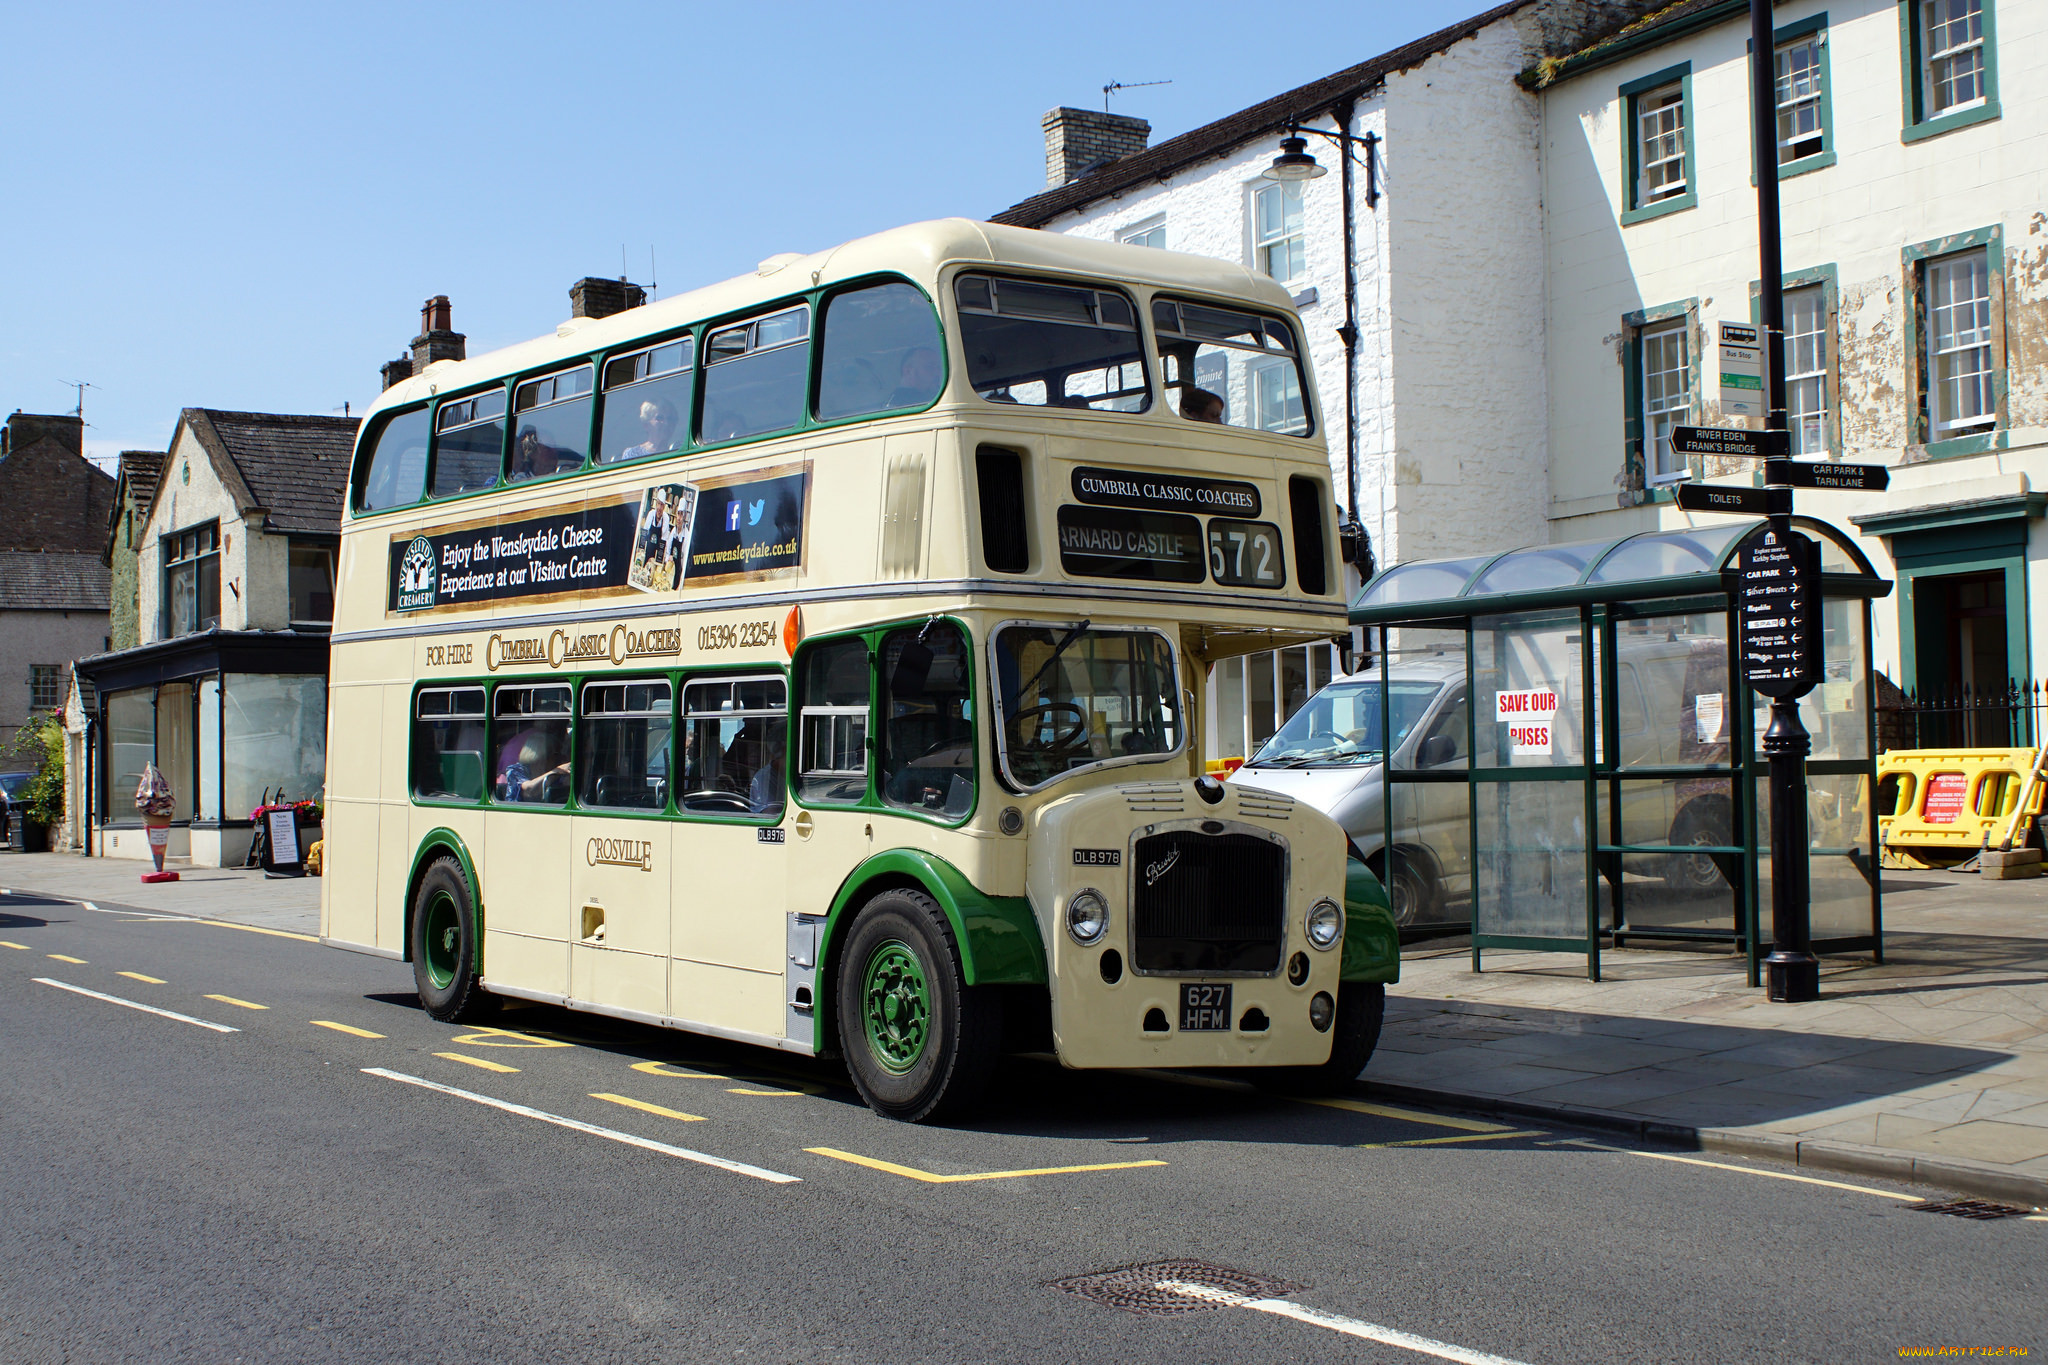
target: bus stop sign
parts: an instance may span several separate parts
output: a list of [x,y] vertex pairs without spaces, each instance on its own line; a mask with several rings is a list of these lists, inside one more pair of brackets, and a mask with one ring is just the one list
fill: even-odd
[[1799,533],[1765,526],[1752,533],[1739,545],[1731,572],[1730,592],[1736,604],[1744,679],[1755,692],[1777,700],[1801,697],[1821,682],[1822,662],[1820,555],[1818,542]]

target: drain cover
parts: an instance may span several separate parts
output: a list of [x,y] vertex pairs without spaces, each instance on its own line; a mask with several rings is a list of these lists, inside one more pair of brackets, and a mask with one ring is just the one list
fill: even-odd
[[1945,1201],[1922,1201],[1904,1206],[1910,1210],[1937,1213],[1977,1220],[1992,1220],[2028,1216],[2032,1211],[2026,1208],[1997,1203],[1966,1199]]
[[1306,1286],[1194,1259],[1181,1258],[1129,1265],[1050,1282],[1046,1287],[1083,1297],[1130,1313],[1152,1316],[1168,1316],[1215,1309],[1228,1300],[1207,1300],[1158,1286],[1163,1282],[1178,1282],[1249,1298],[1271,1298],[1299,1292]]

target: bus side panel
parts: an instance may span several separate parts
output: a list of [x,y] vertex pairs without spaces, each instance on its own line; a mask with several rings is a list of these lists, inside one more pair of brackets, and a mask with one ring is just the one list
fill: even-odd
[[[669,952],[678,959],[780,976],[784,968],[787,942],[783,913],[790,848],[786,844],[762,842],[758,825],[683,820],[674,825],[672,873],[667,903],[673,920]],[[680,1008],[683,1017],[710,1018]]]
[[496,808],[480,813],[482,838],[476,843],[484,906],[484,974],[486,982],[559,996],[569,994],[567,943],[573,935],[570,884],[572,818],[557,812]]
[[376,947],[408,956],[411,948],[406,939],[406,919],[416,844],[410,799],[409,755],[411,718],[410,690],[403,683],[384,686],[381,699],[382,726],[376,731],[382,746],[381,774],[387,785],[374,792],[380,803],[376,813]]
[[579,814],[571,818],[573,845],[570,851],[570,899],[575,918],[569,928],[570,997],[575,1000],[660,1018],[667,1007],[669,919],[668,891],[673,831],[668,822],[651,818],[626,818]]
[[742,970],[675,958],[670,963],[670,1015],[681,1021],[692,1021],[774,1037],[784,1037],[786,1020],[782,975]]
[[328,744],[328,795],[323,821],[322,935],[345,943],[372,946],[377,944],[377,872],[380,860],[377,821],[381,754],[376,745],[349,742],[347,737],[379,733],[383,689],[377,685],[342,684],[330,690],[330,734],[344,737],[342,744]]

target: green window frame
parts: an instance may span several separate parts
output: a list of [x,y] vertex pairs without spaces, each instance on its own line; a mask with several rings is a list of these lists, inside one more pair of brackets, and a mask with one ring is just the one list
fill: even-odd
[[[1690,62],[1665,68],[1619,86],[1618,94],[1622,107],[1622,164],[1624,175],[1620,221],[1625,226],[1695,207],[1698,201],[1694,151],[1695,133]],[[1644,198],[1645,153],[1644,120],[1648,116],[1675,109],[1676,128],[1670,127],[1670,120],[1662,120],[1663,131],[1652,136],[1668,138],[1675,132],[1677,144],[1666,158],[1650,160],[1649,169],[1669,168],[1675,160],[1683,191],[1652,200]],[[1678,97],[1674,104],[1665,98],[1674,86]]]
[[[1900,141],[1912,143],[2001,117],[1998,87],[1995,0],[1898,0],[1903,125]],[[1982,57],[1974,78],[1981,88],[1980,96],[1947,110],[1936,110],[1935,73],[1932,62],[1952,60],[1939,50],[1930,52],[1935,27],[1944,20],[1958,19],[1957,8],[1975,5],[1981,36],[1972,45]],[[1945,51],[1955,52],[1955,43]]]
[[1693,298],[1623,314],[1623,463],[1626,485],[1642,490],[1642,502],[1668,502],[1674,498],[1673,486],[1687,477],[1698,478],[1701,471],[1696,461],[1688,461],[1688,474],[1653,483],[1648,445],[1643,361],[1645,333],[1661,333],[1674,324],[1686,347],[1687,418],[1696,419],[1701,409],[1701,387],[1699,299]]
[[[1994,225],[1906,246],[1902,253],[1902,274],[1907,294],[1904,329],[1907,392],[1913,399],[1907,443],[1924,445],[1928,458],[1944,458],[1982,453],[2008,445],[2008,350],[2005,337],[2005,276],[2002,226]],[[1930,405],[1939,399],[1929,391],[1938,378],[1930,374],[1928,344],[1930,301],[1926,287],[1930,266],[1975,251],[1983,252],[1988,288],[1988,331],[1984,343],[1990,351],[1985,380],[1990,392],[1992,420],[1985,429],[1960,436],[1939,438],[1932,425],[1935,415]]]
[[[1839,358],[1839,290],[1837,265],[1830,263],[1783,275],[1780,288],[1788,295],[1798,291],[1818,289],[1821,306],[1822,338],[1827,353],[1820,374],[1824,385],[1822,451],[1794,450],[1795,456],[1822,453],[1833,459],[1842,458],[1840,365]],[[1802,371],[1795,354],[1796,342],[1788,315],[1785,361],[1787,380],[1788,426],[1792,420],[1792,384]],[[1749,285],[1752,323],[1762,326],[1760,282],[1752,280]]]
[[[1773,30],[1774,145],[1779,153],[1778,176],[1782,180],[1834,165],[1837,159],[1833,141],[1832,86],[1828,37],[1828,15],[1823,12]],[[1787,114],[1797,120],[1801,108],[1817,112],[1819,148],[1791,160],[1785,159]],[[1792,66],[1791,57],[1810,46],[1810,64],[1803,67]]]

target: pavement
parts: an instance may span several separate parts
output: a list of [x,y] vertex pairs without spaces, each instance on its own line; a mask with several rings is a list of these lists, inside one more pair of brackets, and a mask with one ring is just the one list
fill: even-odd
[[[1389,998],[1386,1026],[1360,1094],[1511,1118],[1602,1129],[1659,1143],[1933,1185],[1983,1199],[2048,1208],[2048,879],[1990,882],[1972,874],[1886,873],[1886,962],[1863,955],[1823,959],[1820,1002],[1776,1005],[1745,983],[1741,960],[1723,950],[1632,948],[1603,952],[1603,982],[1588,982],[1580,956],[1488,950],[1476,975],[1463,939],[1411,947]],[[0,887],[189,916],[275,932],[317,935],[319,880],[268,878],[253,869],[183,869],[180,882],[143,886],[138,863],[62,854],[0,854]]]
[[1820,1001],[1777,1005],[1745,983],[1742,960],[1724,950],[1632,948],[1602,952],[1603,982],[1588,982],[1582,956],[1488,950],[1476,974],[1464,939],[1424,945],[1407,952],[1378,1051],[1363,1076],[1370,1092],[1495,1114],[1600,1127],[1705,1150],[1736,1152],[1825,1169],[1922,1181],[1988,1200],[2048,1206],[2048,879],[1998,882],[1967,873],[1885,873],[1885,963],[1863,955],[1823,959]]

